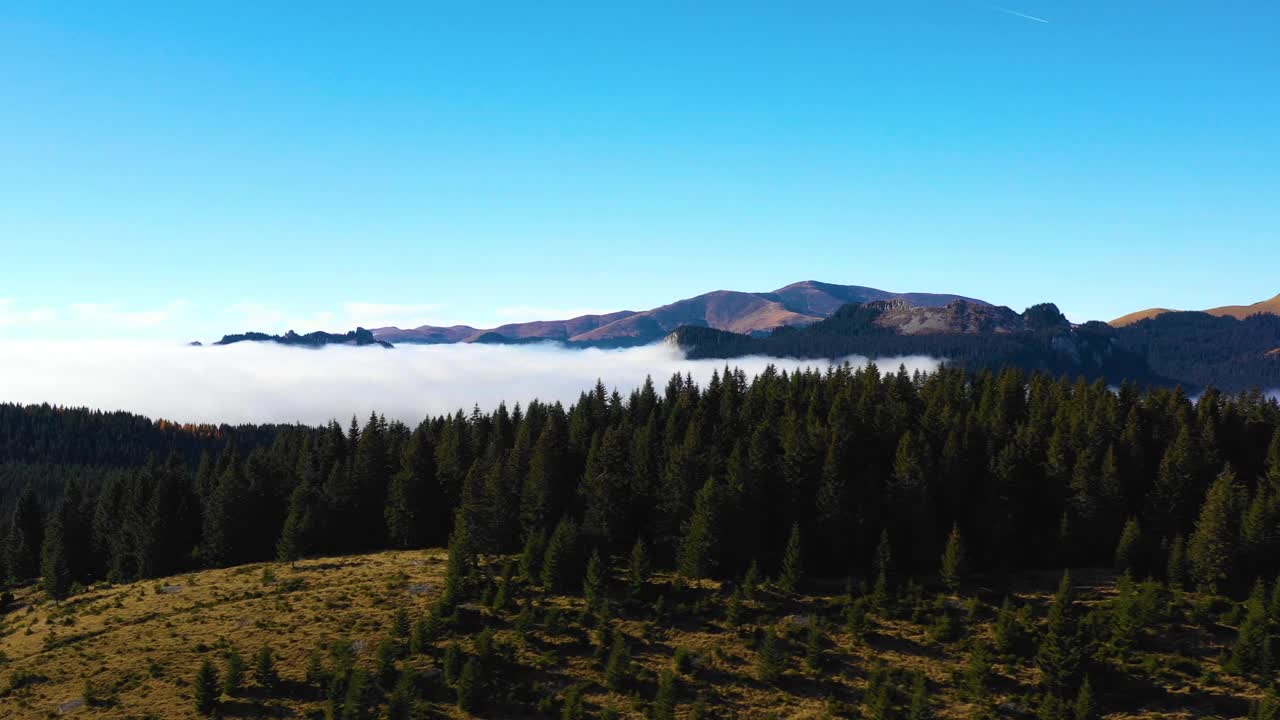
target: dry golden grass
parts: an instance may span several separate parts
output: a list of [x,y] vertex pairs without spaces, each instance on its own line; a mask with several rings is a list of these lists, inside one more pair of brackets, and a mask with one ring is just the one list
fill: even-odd
[[[235,647],[251,666],[253,653],[264,644],[272,646],[283,681],[301,682],[311,652],[334,639],[347,638],[357,643],[360,664],[372,669],[376,645],[391,632],[395,612],[403,607],[417,620],[438,596],[445,564],[444,551],[412,551],[307,560],[295,564],[260,564],[91,590],[58,605],[43,600],[35,589],[24,590],[0,627],[0,692],[23,673],[37,679],[0,697],[0,718],[80,717],[91,718],[195,718],[191,681],[202,657],[221,661],[225,649]],[[854,641],[841,627],[838,592],[794,598],[763,594],[762,602],[749,603],[742,628],[726,627],[716,582],[681,591],[660,575],[651,589],[664,595],[673,622],[653,622],[649,603],[617,604],[618,630],[627,636],[638,671],[634,690],[622,695],[603,688],[601,662],[593,657],[590,632],[579,625],[582,598],[532,593],[544,618],[549,607],[561,610],[556,629],[540,624],[521,643],[509,613],[498,616],[476,605],[465,606],[467,628],[490,624],[521,684],[559,697],[573,683],[587,682],[588,718],[607,706],[623,717],[640,718],[653,696],[658,672],[671,667],[676,648],[690,649],[698,660],[681,678],[681,718],[697,698],[714,708],[716,718],[821,718],[849,716],[860,704],[872,669],[883,663],[902,674],[924,673],[937,717],[952,720],[976,717],[979,709],[957,688],[968,654],[963,644],[934,642],[922,624],[899,619],[873,619],[866,640]],[[1216,634],[1187,626],[1148,653],[1150,668],[1132,670],[1142,677],[1127,708],[1113,708],[1109,719],[1229,716],[1259,689],[1221,674],[1217,657],[1232,636],[1226,627]],[[226,717],[311,717],[323,714],[324,702],[299,691],[269,698],[250,682],[244,695],[226,704]],[[768,686],[755,680],[758,655],[749,641],[756,624],[788,628],[794,657],[780,683]],[[1038,678],[1034,665],[1025,661],[997,665],[993,690],[1001,716],[1014,717],[1018,708],[1028,711]],[[802,660],[806,618],[815,616],[831,621],[825,667],[819,675],[807,670]],[[1020,601],[1044,609],[1057,576],[1020,577],[1014,588]],[[1109,573],[1079,576],[1086,604],[1099,604],[1113,592]],[[404,661],[421,671],[436,670],[447,640],[439,640],[433,652]],[[87,678],[107,702],[96,707],[76,706]],[[490,704],[482,717],[535,716],[499,702]],[[463,718],[445,696],[432,704],[434,716]],[[973,631],[980,637],[991,637],[989,606]],[[708,598],[703,613],[679,612],[679,604]],[[471,650],[471,639],[461,635],[463,648]]]

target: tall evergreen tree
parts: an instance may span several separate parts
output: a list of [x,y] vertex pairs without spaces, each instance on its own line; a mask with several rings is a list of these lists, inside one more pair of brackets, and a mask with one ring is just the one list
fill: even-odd
[[45,529],[41,557],[41,588],[51,599],[58,600],[65,598],[70,590],[72,579],[67,547],[65,541],[66,504],[65,499],[50,516],[50,520]]
[[578,538],[578,528],[570,518],[566,517],[559,522],[548,543],[541,570],[543,587],[550,592],[563,592],[572,585],[577,574],[573,569],[574,559],[576,555]]
[[1064,572],[1057,592],[1050,608],[1047,626],[1036,657],[1036,662],[1041,671],[1041,682],[1049,693],[1058,697],[1068,697],[1075,686],[1083,659],[1071,581],[1069,572]]
[[16,583],[34,577],[39,571],[41,549],[43,544],[44,519],[42,509],[33,487],[29,484],[23,488],[16,501],[9,525],[9,531],[5,541],[4,558],[10,581]]
[[216,669],[209,659],[205,658],[199,667],[193,684],[195,697],[194,699],[197,712],[201,715],[208,716],[217,706],[221,692],[221,683]]
[[965,575],[966,563],[965,553],[962,539],[957,526],[953,526],[948,538],[941,560],[941,578],[944,584],[953,594],[958,592]]
[[1233,646],[1226,666],[1229,671],[1239,675],[1247,675],[1265,677],[1271,672],[1272,667],[1271,648],[1272,642],[1269,631],[1265,585],[1259,579],[1245,605],[1245,617],[1239,629],[1236,641]]
[[678,556],[678,569],[681,576],[687,579],[699,579],[709,576],[715,565],[714,550],[718,541],[718,515],[720,500],[719,488],[714,478],[709,478],[697,495],[691,516],[686,524]]
[[1191,576],[1198,586],[1213,587],[1230,577],[1233,564],[1238,533],[1236,522],[1238,518],[1236,476],[1229,467],[1221,473],[1209,489],[1193,532],[1187,544],[1187,554]]
[[1141,528],[1136,518],[1130,518],[1125,524],[1119,540],[1115,549],[1113,564],[1114,569],[1118,572],[1137,571],[1140,557],[1142,539]]
[[791,593],[796,591],[803,576],[803,566],[801,532],[799,523],[794,523],[782,559],[782,565],[778,581],[779,589],[786,593]]

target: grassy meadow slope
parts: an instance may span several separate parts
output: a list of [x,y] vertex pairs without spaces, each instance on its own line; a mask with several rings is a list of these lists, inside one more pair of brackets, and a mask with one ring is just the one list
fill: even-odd
[[[454,693],[439,672],[453,639],[467,655],[478,653],[481,628],[495,630],[478,717],[560,717],[576,685],[584,697],[583,717],[646,717],[657,692],[658,674],[676,669],[678,718],[698,717],[695,702],[705,702],[704,718],[882,717],[879,696],[905,718],[913,681],[923,675],[930,708],[939,718],[1034,717],[1038,678],[1032,641],[1043,625],[1057,576],[1023,575],[1010,586],[1015,613],[999,612],[1002,597],[975,585],[951,596],[908,588],[890,608],[871,612],[864,625],[847,623],[843,581],[798,596],[761,588],[742,604],[736,624],[726,620],[728,588],[709,582],[676,588],[669,576],[654,576],[637,596],[627,592],[618,573],[610,587],[611,631],[622,635],[635,661],[628,683],[618,692],[605,688],[602,639],[580,596],[550,595],[516,580],[506,608],[467,602],[420,653],[403,652],[396,666],[416,670],[416,717],[471,717],[455,706]],[[357,664],[376,676],[376,647],[394,633],[397,611],[423,618],[439,594],[447,561],[444,551],[405,551],[245,566],[88,590],[55,606],[30,587],[20,592],[4,617],[0,642],[0,717],[195,718],[193,678],[204,657],[224,668],[227,648],[239,650],[249,669],[243,691],[222,700],[222,717],[325,717],[326,700],[305,680],[312,653],[344,637],[354,642]],[[1139,634],[1136,653],[1101,653],[1107,672],[1094,678],[1108,718],[1243,716],[1261,688],[1220,671],[1220,658],[1233,640],[1240,606],[1178,593]],[[1076,584],[1082,618],[1105,618],[1116,593],[1111,572],[1079,572]],[[777,681],[760,682],[761,631],[770,626],[781,634],[785,668]],[[265,643],[273,649],[280,681],[270,693],[253,680],[253,654]],[[990,677],[976,681],[972,653],[978,645],[994,648]],[[1025,637],[997,637],[997,617]],[[92,707],[83,704],[87,679],[97,697]],[[477,582],[491,599],[497,580]],[[384,717],[376,706],[366,718]],[[654,616],[659,596],[663,615]]]

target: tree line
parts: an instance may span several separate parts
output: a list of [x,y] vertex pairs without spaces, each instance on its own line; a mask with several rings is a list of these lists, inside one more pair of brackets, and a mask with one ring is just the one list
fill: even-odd
[[[691,577],[739,577],[754,564],[772,575],[790,561],[815,576],[872,576],[890,552],[894,573],[934,573],[948,537],[963,535],[970,570],[997,574],[1030,568],[1116,565],[1142,575],[1185,574],[1185,582],[1245,594],[1257,577],[1274,577],[1280,566],[1280,406],[1255,391],[1229,395],[1210,389],[1194,400],[1178,389],[1108,386],[1011,368],[971,373],[952,368],[917,374],[847,366],[791,372],[770,368],[753,379],[728,366],[703,385],[676,374],[660,392],[651,380],[625,397],[598,384],[569,406],[541,402],[427,418],[414,427],[376,415],[350,425],[195,427],[49,406],[0,406],[4,473],[27,481],[9,490],[3,537],[3,576],[12,584],[39,578],[55,598],[98,580],[127,581],[197,568],[380,549],[443,546],[461,533],[474,553],[538,555],[557,542],[569,553],[623,556],[640,544],[655,561]],[[800,560],[787,552],[802,536],[807,550]]]

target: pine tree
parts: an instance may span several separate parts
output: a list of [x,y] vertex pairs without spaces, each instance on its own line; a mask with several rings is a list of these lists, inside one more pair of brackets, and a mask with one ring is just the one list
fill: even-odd
[[873,558],[873,567],[876,573],[876,577],[871,598],[873,604],[878,610],[883,611],[888,607],[890,600],[890,575],[892,571],[892,554],[887,529],[881,531],[880,539]]
[[592,553],[586,568],[583,591],[588,607],[597,608],[604,601],[606,580],[604,567],[598,549]]
[[475,542],[471,532],[471,525],[464,518],[464,511],[459,509],[450,540],[444,587],[440,601],[446,613],[464,599],[466,582],[476,565],[476,553]]
[[209,715],[217,706],[220,695],[220,682],[218,674],[213,663],[206,657],[202,662],[198,670],[193,684],[195,696],[195,704],[197,712],[202,716]]
[[456,689],[457,707],[464,712],[472,712],[479,707],[480,701],[482,677],[480,664],[477,658],[472,657],[465,664],[458,679]]
[[660,672],[657,693],[650,716],[651,720],[676,720],[676,676],[670,669]]
[[631,656],[625,638],[622,633],[616,633],[606,667],[605,678],[605,685],[615,692],[623,692],[631,679]]
[[714,478],[709,478],[696,495],[692,514],[685,526],[684,533],[678,556],[678,571],[683,578],[691,580],[701,579],[709,575],[715,564],[713,553],[718,537],[718,508],[720,500],[718,487]]
[[1074,604],[1074,596],[1069,571],[1064,573],[1050,610],[1046,631],[1035,660],[1042,673],[1042,683],[1050,694],[1063,698],[1074,685],[1083,659]]
[[342,720],[371,720],[369,710],[374,698],[374,690],[365,669],[357,667],[350,674],[345,697],[342,703]]
[[776,630],[772,628],[766,628],[761,643],[757,665],[757,679],[763,684],[773,684],[780,678],[786,667],[785,650]]
[[40,570],[41,549],[43,544],[44,519],[39,501],[32,486],[28,484],[23,489],[15,503],[4,548],[4,558],[10,582],[17,584],[35,576]]
[[639,595],[649,580],[649,558],[643,540],[638,537],[631,551],[627,574],[628,587],[630,594],[634,597]]
[[963,543],[958,527],[953,525],[941,558],[941,578],[944,584],[952,594],[958,593],[964,578],[966,561]]
[[1187,554],[1192,579],[1201,587],[1211,588],[1230,577],[1234,555],[1237,535],[1236,520],[1236,474],[1229,468],[1220,474],[1208,491],[1193,533],[1187,544]]
[[[320,530],[323,519],[324,499],[320,490],[306,474],[292,492],[288,512],[277,545],[277,559],[282,562],[293,563],[315,550],[317,543],[317,534]],[[310,459],[304,456],[303,462],[310,463]]]
[[1142,539],[1140,526],[1136,518],[1130,518],[1125,524],[1115,550],[1113,564],[1115,571],[1121,573],[1138,570],[1138,562]]
[[222,690],[224,695],[234,696],[242,689],[244,677],[245,663],[238,651],[233,648],[226,653],[226,671],[223,677]]
[[522,578],[529,582],[537,582],[540,577],[543,558],[546,548],[547,537],[545,530],[540,528],[528,535],[520,557],[520,570]]
[[559,522],[548,543],[542,566],[542,585],[549,592],[563,592],[573,585],[575,573],[572,568],[576,551],[578,532],[574,522],[567,517]]
[[65,542],[65,515],[66,503],[62,502],[52,515],[45,529],[41,554],[41,588],[51,599],[60,600],[66,597],[70,589],[72,579],[67,554],[68,549]]
[[984,700],[988,692],[988,687],[993,672],[991,654],[986,644],[980,641],[975,643],[964,669],[964,688],[970,699],[976,702]]
[[255,655],[254,676],[257,683],[261,686],[269,690],[274,687],[278,680],[278,676],[275,667],[274,654],[270,646],[264,644]]
[[245,506],[248,488],[242,465],[233,447],[226,469],[218,478],[206,505],[203,523],[201,558],[208,567],[224,567],[240,562],[243,558],[244,537],[241,526],[245,513]]
[[409,720],[412,716],[412,705],[415,692],[414,683],[414,674],[412,669],[407,669],[399,674],[393,690],[388,697],[387,702],[386,720]]
[[755,591],[758,587],[760,582],[760,573],[758,565],[754,557],[744,575],[742,582],[743,599],[748,601],[753,598]]
[[424,422],[411,435],[402,452],[399,469],[392,477],[387,492],[387,500],[384,515],[388,538],[394,546],[406,548],[423,546],[433,536],[437,537],[449,518],[439,512],[445,506],[443,495],[436,484],[435,449],[432,442],[429,426]]
[[442,664],[442,670],[446,683],[453,685],[458,681],[461,673],[464,660],[461,647],[455,639],[447,645]]
[[1226,666],[1229,671],[1237,675],[1265,677],[1271,670],[1271,640],[1269,636],[1265,584],[1259,579],[1245,605],[1245,617],[1239,628],[1236,642],[1233,646]]
[[1074,706],[1074,720],[1098,720],[1098,711],[1089,679],[1086,675],[1083,681],[1078,692]]
[[912,692],[907,716],[908,720],[932,720],[934,716],[929,704],[929,697],[926,676],[921,672],[916,672],[913,679]]
[[801,534],[799,524],[795,523],[792,527],[791,533],[783,555],[781,570],[778,581],[779,589],[785,593],[795,592],[798,587],[803,575]]
[[809,626],[806,638],[805,661],[810,670],[816,673],[821,671],[824,661],[823,643],[825,638],[817,620],[812,620]]
[[1185,588],[1187,571],[1186,548],[1185,542],[1182,536],[1178,535],[1174,539],[1169,553],[1166,570],[1166,578],[1169,588],[1175,590],[1181,590]]

